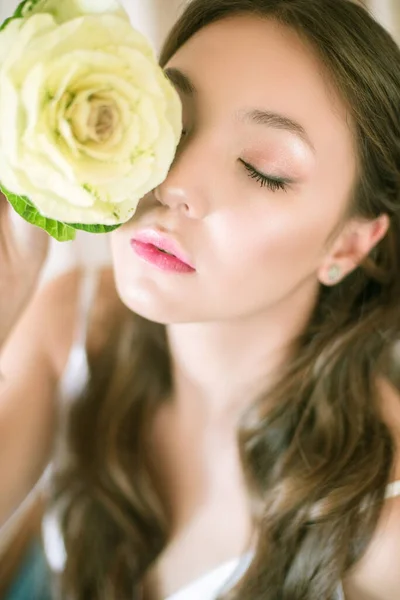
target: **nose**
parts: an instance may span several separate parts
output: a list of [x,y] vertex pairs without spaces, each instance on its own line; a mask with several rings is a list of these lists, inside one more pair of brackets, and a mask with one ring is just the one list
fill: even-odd
[[211,200],[210,171],[212,164],[212,159],[206,142],[197,142],[193,140],[182,145],[178,150],[174,161],[165,180],[155,191],[155,196],[158,201],[172,210],[177,211],[189,218],[196,219],[203,219],[210,211]]

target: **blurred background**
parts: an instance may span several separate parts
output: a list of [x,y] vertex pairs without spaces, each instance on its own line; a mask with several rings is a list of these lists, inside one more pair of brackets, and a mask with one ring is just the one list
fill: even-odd
[[[52,249],[42,279],[47,280],[79,264],[83,266],[97,266],[110,263],[108,243],[108,236],[97,236],[78,232],[76,241],[67,243],[52,243]],[[133,25],[149,37],[158,51],[166,35],[184,5],[189,0],[121,0],[124,6],[129,14]],[[353,0],[367,5],[380,22],[385,26],[400,43],[400,0]],[[0,23],[12,13],[18,4],[18,0],[0,0]]]

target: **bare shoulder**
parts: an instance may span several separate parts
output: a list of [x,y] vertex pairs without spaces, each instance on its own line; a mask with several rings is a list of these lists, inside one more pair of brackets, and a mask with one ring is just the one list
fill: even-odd
[[344,583],[344,587],[346,600],[398,600],[400,587],[400,498],[387,499],[376,531],[366,553],[346,579]]
[[[395,497],[386,500],[375,534],[366,553],[353,570],[345,582],[346,600],[397,600],[400,596],[400,497]],[[382,405],[383,416],[391,431],[397,448],[391,477],[391,481],[400,480],[400,393],[388,380],[379,380],[379,388]]]
[[[56,372],[60,377],[63,372],[77,331],[79,314],[78,305],[84,279],[86,272],[80,267],[63,274],[47,283],[40,294],[40,306],[39,317],[45,321],[44,326],[46,333],[48,348],[53,361]],[[106,333],[107,328],[112,326],[123,310],[121,302],[116,291],[112,268],[104,267],[98,273],[98,281],[92,303],[89,308],[88,337],[87,345],[90,351],[95,352],[101,350],[102,340]]]
[[392,383],[387,379],[380,379],[378,384],[382,406],[382,411],[383,417],[391,432],[397,449],[393,474],[392,479],[400,479],[400,390]]

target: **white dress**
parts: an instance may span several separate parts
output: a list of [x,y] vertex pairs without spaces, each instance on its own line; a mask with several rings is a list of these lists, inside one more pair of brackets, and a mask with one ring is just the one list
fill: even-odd
[[[86,349],[86,338],[89,313],[94,299],[97,286],[98,274],[94,271],[89,271],[83,279],[78,307],[79,311],[75,339],[60,387],[60,400],[61,408],[66,407],[81,394],[88,380],[89,370]],[[221,592],[228,589],[237,582],[245,572],[251,561],[252,556],[250,552],[241,557],[227,562],[210,571],[164,600],[215,600]],[[56,518],[49,513],[44,520],[43,530],[46,553],[50,565],[54,571],[62,571],[66,557]],[[388,486],[386,497],[400,496],[400,480]],[[335,600],[345,600],[343,589],[339,583]]]

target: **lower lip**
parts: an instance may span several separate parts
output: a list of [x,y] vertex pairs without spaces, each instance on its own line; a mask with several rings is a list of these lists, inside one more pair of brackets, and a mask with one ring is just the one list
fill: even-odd
[[196,270],[194,269],[174,256],[163,252],[153,245],[135,240],[131,240],[131,246],[137,255],[148,263],[152,264],[161,270],[166,271],[180,273],[192,273]]

